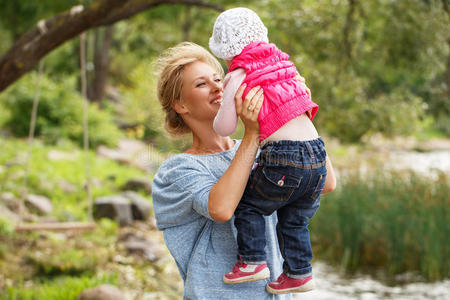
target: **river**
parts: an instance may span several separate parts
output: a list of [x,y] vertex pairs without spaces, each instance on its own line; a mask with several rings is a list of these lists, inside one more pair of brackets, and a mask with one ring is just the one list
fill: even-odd
[[378,281],[367,275],[361,275],[350,277],[340,275],[338,271],[321,262],[315,262],[313,265],[313,272],[317,289],[311,292],[294,294],[293,300],[383,300],[387,299],[404,300],[446,300],[450,299],[450,279],[432,283],[417,282],[394,286],[388,286]]

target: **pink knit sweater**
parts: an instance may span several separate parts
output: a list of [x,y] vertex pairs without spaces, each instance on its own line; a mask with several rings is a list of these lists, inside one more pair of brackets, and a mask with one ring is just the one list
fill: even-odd
[[[255,86],[261,86],[264,92],[264,101],[259,114],[258,119],[260,126],[260,133],[259,142],[263,141],[282,126],[294,118],[306,112],[311,110],[311,119],[313,119],[318,109],[318,105],[311,100],[310,96],[299,81],[295,78],[297,74],[295,66],[289,59],[288,55],[277,48],[274,44],[270,44],[263,42],[253,42],[245,47],[241,53],[233,58],[225,82],[224,100],[214,122],[214,128],[220,135],[230,135],[229,128],[232,128],[234,133],[236,118],[233,120],[225,117],[232,115],[223,110],[231,109],[226,98],[231,92],[226,90],[231,88],[233,98],[236,91],[239,86],[236,81],[247,84],[243,97]],[[243,73],[238,68],[245,70],[245,78],[242,82]],[[233,75],[240,78],[237,80],[233,80]],[[224,124],[229,121],[233,124]]]

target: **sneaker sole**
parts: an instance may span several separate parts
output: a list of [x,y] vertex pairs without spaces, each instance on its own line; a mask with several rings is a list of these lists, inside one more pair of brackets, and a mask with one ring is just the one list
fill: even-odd
[[299,287],[290,288],[284,289],[275,289],[271,288],[268,284],[266,287],[266,291],[269,293],[274,294],[279,294],[296,293],[307,292],[315,289],[315,284],[313,280],[311,280]]
[[230,279],[223,276],[223,282],[227,284],[235,284],[247,282],[257,281],[269,278],[270,276],[270,271],[267,267],[256,274],[251,275],[234,279]]

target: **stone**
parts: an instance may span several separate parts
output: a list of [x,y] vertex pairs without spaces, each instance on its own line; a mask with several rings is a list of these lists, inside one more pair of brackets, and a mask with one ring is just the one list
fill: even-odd
[[0,217],[1,219],[5,219],[11,222],[11,223],[15,223],[19,222],[20,218],[17,214],[8,209],[8,207],[1,205],[0,206]]
[[93,214],[96,219],[103,218],[107,218],[115,220],[122,226],[132,224],[133,220],[132,214],[131,205],[129,200],[123,196],[119,195],[114,195],[110,196],[105,196],[96,198],[94,202],[94,210]]
[[25,205],[32,211],[36,211],[38,214],[45,215],[51,214],[53,210],[53,206],[51,201],[47,197],[39,195],[30,194],[26,197],[25,201]]
[[78,153],[66,152],[61,151],[57,150],[50,150],[47,154],[47,158],[52,161],[59,161],[64,160],[73,161],[77,159],[78,157]]
[[148,199],[145,198],[141,196],[137,193],[132,191],[127,191],[121,194],[123,195],[123,196],[130,200],[132,212],[133,219],[136,220],[142,220],[144,221],[148,219],[152,207]]
[[60,179],[57,183],[61,190],[65,192],[66,193],[76,193],[78,190],[78,188],[74,185],[66,180]]
[[18,212],[19,210],[20,205],[18,197],[17,199],[14,194],[10,192],[5,192],[0,194],[0,203],[2,203],[10,210],[14,212]]
[[103,285],[83,291],[78,297],[78,300],[126,300],[127,298],[120,289],[112,285],[107,284],[103,284]]
[[128,180],[122,188],[122,190],[128,190],[137,191],[142,190],[146,192],[147,194],[151,195],[152,191],[152,185],[150,181],[148,179],[144,178],[133,178],[129,180]]
[[122,234],[119,238],[123,246],[129,254],[135,254],[141,256],[146,259],[153,262],[161,258],[163,253],[162,246],[158,243],[156,243],[143,237],[138,236],[133,233],[129,232]]

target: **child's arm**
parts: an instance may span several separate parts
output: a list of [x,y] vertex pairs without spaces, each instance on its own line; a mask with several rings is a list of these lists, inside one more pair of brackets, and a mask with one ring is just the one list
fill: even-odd
[[[328,155],[327,154],[326,161],[327,175],[325,184],[322,193],[328,193],[334,191],[336,187],[336,179],[333,167],[330,159]],[[311,92],[309,88],[307,87],[305,82],[305,78],[303,77],[297,72],[297,74],[296,79],[300,81],[302,86],[311,97]],[[311,118],[311,110],[306,112],[307,113],[309,118]]]
[[327,174],[325,184],[322,193],[328,193],[334,191],[336,187],[336,179],[333,167],[331,163],[331,161],[328,155],[327,154],[326,161]]
[[234,99],[236,93],[238,89],[241,85],[245,78],[246,74],[244,69],[238,68],[232,72],[227,75],[224,81],[224,87],[223,100],[220,108],[214,120],[213,127],[218,134],[222,136],[228,136],[234,133],[236,129],[237,123],[237,116],[235,104]]

